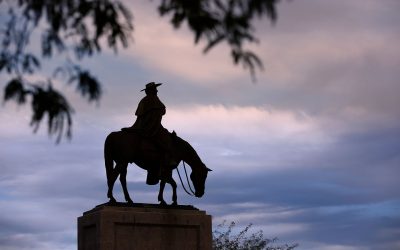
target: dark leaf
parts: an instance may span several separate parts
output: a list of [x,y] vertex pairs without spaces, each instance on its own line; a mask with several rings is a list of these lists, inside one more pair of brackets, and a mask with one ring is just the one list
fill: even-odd
[[37,86],[35,86],[32,92],[32,112],[33,112],[30,125],[34,128],[34,132],[38,132],[37,131],[40,125],[41,121],[47,117],[48,130],[49,136],[56,135],[56,143],[60,142],[63,135],[70,139],[71,135],[72,120],[71,116],[73,112],[72,108],[62,94],[52,88],[50,83],[47,89]]
[[8,101],[12,99],[14,99],[18,104],[22,104],[25,103],[26,99],[26,94],[28,93],[24,88],[24,86],[21,80],[17,78],[13,79],[6,85],[6,86],[4,90],[4,101]]
[[79,78],[79,82],[77,86],[77,90],[80,92],[83,97],[87,97],[89,101],[99,100],[101,95],[101,86],[97,79],[92,76],[89,72],[85,71],[81,72],[80,73]]
[[64,43],[57,33],[53,32],[52,30],[48,30],[48,31],[43,33],[42,36],[42,55],[45,57],[51,57],[53,54],[53,48],[56,48],[58,52],[61,52],[65,50],[65,46]]
[[129,29],[133,30],[132,19],[133,21],[133,16],[130,10],[125,7],[121,2],[116,2],[117,7],[121,12],[127,22],[126,23]]
[[38,59],[32,54],[26,54],[22,56],[22,60],[21,65],[22,63],[22,68],[23,72],[30,73],[30,74],[33,73],[35,69],[39,69],[40,67],[40,63]]
[[217,37],[212,41],[209,41],[208,45],[203,49],[203,53],[207,53],[210,49],[222,41],[225,37],[224,35],[221,35]]
[[100,82],[93,76],[91,75],[89,71],[82,70],[79,66],[75,65],[70,69],[70,76],[68,82],[70,83],[77,82],[77,90],[83,97],[87,97],[87,98],[89,102],[93,101],[97,101],[100,99],[102,91]]
[[0,72],[5,68],[7,71],[7,73],[11,73],[17,71],[16,68],[17,64],[16,61],[16,56],[14,56],[7,52],[2,52],[0,55]]
[[1,53],[0,56],[0,73],[5,66],[6,68],[6,66],[9,62],[7,56],[6,57],[5,53]]

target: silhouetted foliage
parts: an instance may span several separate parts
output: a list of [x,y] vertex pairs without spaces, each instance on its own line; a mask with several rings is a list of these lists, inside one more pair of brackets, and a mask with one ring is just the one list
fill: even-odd
[[49,135],[57,134],[57,143],[61,140],[64,130],[64,122],[67,126],[65,135],[68,137],[71,137],[71,129],[72,121],[71,117],[72,109],[69,104],[66,100],[63,95],[56,91],[52,87],[50,82],[48,86],[49,87],[45,88],[38,86],[33,86],[33,88],[30,92],[32,93],[32,106],[33,116],[32,114],[31,124],[34,128],[35,133],[38,130],[40,123],[44,116],[47,115],[48,121],[48,131]]
[[266,16],[275,22],[277,16],[275,5],[279,0],[250,0],[246,1],[240,0],[232,0],[228,1],[222,0],[207,0],[197,1],[175,0],[162,0],[158,9],[161,16],[168,15],[172,16],[170,22],[175,28],[179,28],[186,20],[188,26],[195,36],[195,44],[202,40],[206,40],[207,44],[203,51],[207,52],[216,45],[222,42],[226,42],[229,46],[231,50],[231,55],[235,64],[241,64],[250,71],[253,76],[257,67],[262,68],[263,66],[261,61],[257,55],[243,47],[245,42],[259,42],[255,36],[253,24],[254,18],[261,18]]
[[[55,134],[63,134],[62,130],[66,126],[67,136],[71,134],[71,109],[70,105],[64,96],[50,87],[46,89],[38,86],[29,76],[37,73],[44,61],[55,56],[65,58],[66,63],[56,69],[52,76],[47,77],[46,81],[50,81],[61,72],[65,73],[65,81],[76,86],[79,94],[90,102],[99,100],[101,96],[101,84],[88,69],[85,69],[77,63],[84,58],[89,57],[101,52],[103,47],[109,48],[116,52],[121,48],[128,47],[133,29],[133,17],[131,12],[121,1],[115,0],[22,0],[12,1],[0,0],[0,17],[3,22],[0,32],[1,49],[0,54],[0,73],[4,72],[10,76],[10,80],[5,88],[4,101],[14,100],[20,105],[25,104],[27,99],[32,99],[31,105],[41,103],[40,110],[32,106],[34,121],[32,125],[36,131],[42,119],[47,116],[50,135]],[[180,28],[185,22],[194,35],[194,43],[205,41],[204,54],[220,43],[225,42],[230,48],[234,64],[241,64],[254,76],[256,68],[262,69],[262,62],[258,56],[244,47],[245,43],[257,43],[253,21],[265,17],[272,21],[276,20],[275,4],[280,0],[199,0],[195,1],[179,0],[161,0],[157,6],[160,15],[170,17],[170,21],[173,27]],[[47,100],[48,96],[54,96],[54,92],[59,96],[51,101]],[[40,49],[29,46],[31,44],[40,44]],[[44,108],[43,105],[56,105],[56,107],[48,107]],[[32,39],[39,39],[39,42],[31,42]],[[42,95],[34,95],[40,90]],[[35,113],[43,110],[48,110],[43,113]],[[40,51],[40,55],[35,54]]]
[[31,98],[32,117],[30,124],[34,129],[35,133],[38,129],[40,124],[44,117],[47,117],[48,131],[49,135],[57,135],[57,143],[61,140],[63,133],[67,138],[71,138],[71,130],[72,120],[71,116],[73,109],[62,94],[52,88],[51,82],[49,82],[47,87],[43,87],[44,83],[36,83],[35,85],[24,83],[20,78],[14,78],[6,86],[4,92],[4,100],[7,101],[13,99],[19,104],[24,104],[26,101],[26,96],[30,94]]
[[26,91],[24,88],[24,86],[20,79],[16,78],[17,79],[12,79],[6,86],[5,90],[4,91],[4,100],[7,101],[11,99],[13,99],[19,104],[24,104],[26,100],[25,95],[26,97]]
[[299,244],[291,244],[293,245],[284,244],[276,245],[277,238],[271,239],[264,238],[262,231],[258,231],[248,236],[249,231],[253,225],[250,224],[236,234],[233,233],[235,225],[232,221],[228,226],[225,222],[217,226],[217,227],[213,232],[213,239],[212,246],[214,250],[274,250],[291,250],[297,247]]
[[[1,18],[8,20],[0,32],[1,41],[0,66],[0,71],[9,74],[12,80],[7,83],[4,92],[4,101],[14,100],[19,104],[24,104],[28,98],[31,99],[32,115],[31,125],[36,133],[42,120],[47,118],[47,123],[49,135],[56,135],[58,143],[64,134],[68,139],[71,135],[72,116],[72,107],[64,96],[53,88],[50,82],[47,88],[42,87],[43,83],[33,82],[29,76],[35,74],[40,69],[41,61],[56,56],[64,55],[66,63],[58,67],[48,81],[63,72],[67,82],[75,85],[79,94],[90,102],[99,100],[101,96],[101,84],[88,70],[83,68],[75,62],[99,52],[102,50],[101,40],[104,39],[106,46],[116,51],[120,47],[127,47],[129,37],[133,29],[131,12],[119,1],[103,0],[92,1],[84,0],[29,0],[7,1],[0,0],[2,10],[8,9],[8,13],[2,13]],[[38,51],[29,47],[31,39],[39,36],[41,47],[41,56],[36,55],[29,50]],[[34,31],[39,33],[34,36]],[[74,55],[72,59],[70,51]]]
[[84,70],[78,65],[68,65],[63,68],[59,68],[59,70],[64,71],[66,71],[68,76],[69,76],[68,83],[72,83],[77,82],[77,91],[84,97],[88,96],[87,97],[88,101],[90,102],[99,100],[102,92],[101,90],[101,86],[98,84],[98,80],[93,76],[92,76],[90,72],[86,70]]

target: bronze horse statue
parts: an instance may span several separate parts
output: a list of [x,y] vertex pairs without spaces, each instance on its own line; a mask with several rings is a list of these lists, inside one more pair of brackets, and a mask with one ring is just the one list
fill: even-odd
[[[177,164],[169,166],[161,166],[164,163],[164,158],[159,149],[147,139],[143,137],[135,130],[131,131],[121,130],[123,131],[112,132],[106,137],[104,148],[104,155],[107,179],[108,189],[107,195],[111,202],[117,202],[113,196],[113,187],[116,180],[119,176],[125,199],[129,203],[134,204],[128,192],[126,181],[127,169],[128,163],[134,163],[141,168],[148,171],[148,179],[153,177],[152,184],[157,184],[160,179],[160,186],[158,200],[162,206],[166,204],[163,198],[163,193],[166,182],[170,184],[173,190],[172,201],[172,205],[177,205],[177,193],[176,191],[177,185],[172,176],[172,171],[178,166],[181,161],[185,162],[190,166],[192,171],[190,175],[191,180],[195,189],[194,194],[197,197],[203,197],[207,175],[211,169],[207,168],[191,145],[189,143],[177,136],[175,132],[172,133],[166,132],[171,136],[173,157]],[[160,166],[162,167],[162,171],[158,172]],[[154,182],[154,177],[157,180]],[[114,168],[114,161],[116,164]]]

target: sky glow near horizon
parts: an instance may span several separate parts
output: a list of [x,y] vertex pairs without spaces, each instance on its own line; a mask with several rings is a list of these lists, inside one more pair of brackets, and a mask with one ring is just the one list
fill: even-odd
[[[192,204],[212,215],[215,226],[224,220],[237,222],[240,227],[252,223],[269,238],[278,237],[282,243],[300,243],[299,250],[345,250],[400,249],[400,108],[400,66],[400,48],[397,44],[400,39],[400,2],[395,0],[379,1],[308,1],[302,0],[282,1],[277,5],[278,19],[274,26],[267,21],[257,23],[257,33],[261,41],[255,49],[263,60],[266,69],[257,75],[257,83],[252,83],[248,72],[232,65],[228,49],[219,45],[203,56],[201,46],[193,46],[193,36],[184,28],[175,30],[157,15],[155,3],[140,0],[127,3],[134,15],[134,41],[128,49],[119,51],[117,57],[107,51],[83,62],[103,82],[104,94],[98,105],[88,104],[77,95],[73,87],[56,82],[55,87],[65,91],[75,110],[72,142],[64,141],[58,146],[47,136],[45,123],[36,135],[31,133],[29,108],[7,103],[0,108],[0,249],[10,250],[19,249],[76,249],[76,218],[98,204],[106,202],[106,183],[102,151],[104,140],[108,133],[130,125],[135,121],[134,112],[144,92],[139,92],[148,81],[163,82],[158,94],[168,108],[163,120],[164,126],[191,143],[208,167],[213,169],[206,184],[206,195],[201,199],[189,198],[178,186],[178,203]],[[128,187],[134,201],[156,203],[158,187],[145,185],[145,172],[130,164],[128,171]],[[120,184],[116,181],[115,192],[117,200],[123,201]],[[3,73],[0,77],[0,87],[4,88],[7,78]],[[170,203],[171,191],[167,185],[165,199]],[[42,70],[52,72],[50,64]]]

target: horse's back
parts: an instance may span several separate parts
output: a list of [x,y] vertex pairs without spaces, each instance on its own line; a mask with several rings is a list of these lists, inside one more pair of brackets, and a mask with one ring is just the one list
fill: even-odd
[[114,131],[109,134],[106,138],[105,143],[112,143],[116,144],[121,143],[130,144],[140,141],[140,137],[141,137],[138,131],[134,130],[123,130],[119,131]]
[[140,141],[140,137],[137,132],[131,131],[128,132],[124,131],[114,131],[109,134],[106,138],[104,146],[104,151],[105,155],[108,154],[112,155],[113,160],[122,160],[132,162],[132,160],[137,153],[139,147]]

